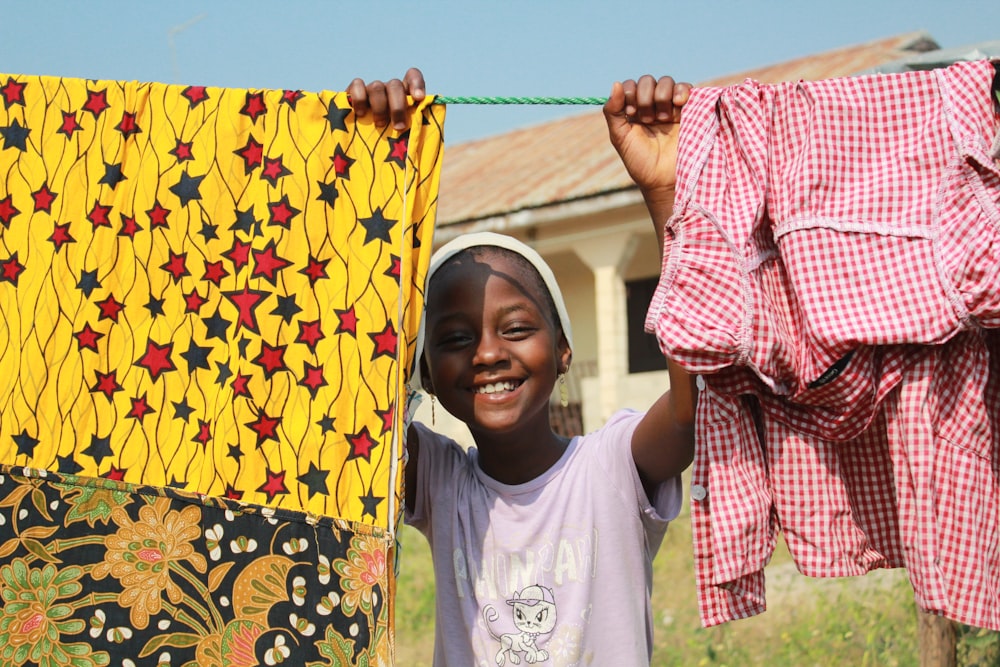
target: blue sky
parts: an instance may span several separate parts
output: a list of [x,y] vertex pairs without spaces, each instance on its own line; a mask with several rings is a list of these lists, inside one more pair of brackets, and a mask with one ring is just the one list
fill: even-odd
[[[80,0],[0,0],[0,72],[240,87],[343,90],[352,77],[387,78],[401,75],[410,64],[423,68],[430,92],[454,96],[605,96],[613,81],[649,72],[694,81],[826,50],[917,30],[925,30],[944,48],[1000,38],[1000,1],[858,0],[815,1],[631,0],[426,0],[418,3],[399,0],[169,0]],[[483,107],[451,105],[446,128],[449,143],[486,136],[580,111],[578,107],[503,106]]]

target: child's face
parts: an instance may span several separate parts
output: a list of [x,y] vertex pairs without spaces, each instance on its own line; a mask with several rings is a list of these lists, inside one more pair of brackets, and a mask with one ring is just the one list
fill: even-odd
[[549,433],[548,402],[557,377],[568,365],[570,351],[565,339],[557,329],[543,295],[537,293],[536,281],[523,280],[523,268],[505,255],[490,254],[476,258],[464,255],[458,265],[444,267],[433,279],[426,306],[426,340],[424,351],[431,389],[447,410],[467,424],[479,443],[488,436],[521,434],[531,437],[537,428],[539,436]]

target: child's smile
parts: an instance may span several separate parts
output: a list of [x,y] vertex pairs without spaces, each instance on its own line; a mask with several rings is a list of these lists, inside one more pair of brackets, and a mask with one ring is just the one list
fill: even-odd
[[482,257],[464,256],[435,275],[427,303],[427,338],[424,352],[434,393],[446,409],[468,425],[480,448],[515,437],[522,442],[545,442],[552,438],[548,418],[548,402],[560,370],[567,362],[559,356],[568,351],[544,297],[523,280],[524,269],[509,257],[495,253]]

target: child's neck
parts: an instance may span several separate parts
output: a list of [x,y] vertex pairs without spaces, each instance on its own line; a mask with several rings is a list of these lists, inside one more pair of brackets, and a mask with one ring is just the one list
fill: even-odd
[[475,436],[478,454],[478,463],[481,470],[492,478],[504,484],[515,485],[526,483],[538,477],[555,465],[565,452],[569,439],[557,435],[549,430],[547,436],[540,438],[526,438],[522,436],[498,437],[494,435],[489,437]]

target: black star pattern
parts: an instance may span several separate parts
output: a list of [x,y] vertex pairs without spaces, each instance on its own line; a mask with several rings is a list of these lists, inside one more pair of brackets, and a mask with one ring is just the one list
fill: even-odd
[[295,315],[302,311],[302,307],[297,306],[294,295],[275,295],[279,305],[270,313],[281,316],[286,324],[290,324]]
[[243,337],[238,343],[239,356],[245,359],[247,356],[247,349],[250,342],[250,339]]
[[64,456],[57,456],[57,471],[64,474],[77,474],[83,471],[83,467],[74,459],[72,454]]
[[367,244],[376,239],[380,240],[387,243],[391,242],[390,231],[397,221],[384,218],[381,207],[377,207],[373,212],[371,217],[359,219],[359,223],[365,228],[366,234],[364,244]]
[[218,307],[214,314],[209,317],[201,318],[206,327],[206,339],[216,338],[223,342],[227,342],[227,338],[226,333],[229,326],[232,322],[222,317],[220,309]]
[[178,480],[175,475],[171,475],[171,478],[168,484],[168,486],[175,488],[181,489],[185,489],[187,486],[187,482],[182,480]]
[[321,428],[323,434],[335,431],[335,418],[329,415],[324,415],[317,423]]
[[172,402],[174,409],[174,418],[182,420],[187,423],[191,415],[195,410],[188,405],[186,398],[179,402]]
[[328,183],[318,182],[320,189],[320,194],[317,198],[318,201],[322,201],[328,204],[333,209],[339,195],[335,182]]
[[181,353],[180,356],[184,358],[188,364],[188,373],[192,375],[197,368],[209,369],[208,357],[212,348],[199,346],[192,340],[187,351]]
[[155,318],[165,314],[163,309],[164,303],[164,298],[156,298],[151,295],[149,301],[145,306],[150,313],[151,317]]
[[255,218],[252,207],[244,211],[236,210],[236,221],[231,225],[229,229],[241,232],[247,234],[252,234],[254,237],[263,235],[262,228],[262,221]]
[[339,130],[342,131],[347,131],[346,119],[351,112],[351,108],[339,108],[332,99],[328,107],[328,113],[324,116],[329,122],[331,132]]
[[95,434],[91,438],[91,442],[89,446],[80,453],[90,456],[94,459],[99,467],[105,458],[110,457],[114,455],[111,449],[109,437],[100,437]]
[[127,178],[122,173],[121,164],[114,164],[104,163],[105,169],[105,174],[98,182],[101,184],[107,184],[113,189],[122,181]]
[[234,459],[234,460],[238,461],[242,458],[243,454],[238,444],[229,444],[227,456]]
[[370,488],[366,495],[359,497],[363,505],[363,509],[362,516],[367,515],[372,516],[373,520],[377,520],[377,511],[378,505],[385,499],[382,497],[374,496]]
[[186,206],[191,200],[200,200],[201,196],[199,189],[204,176],[191,177],[186,171],[181,174],[179,182],[168,189],[179,198],[182,206]]
[[216,362],[218,373],[216,380],[216,384],[223,386],[232,377],[233,373],[228,364],[223,362]]
[[82,291],[85,297],[89,298],[94,290],[102,287],[101,283],[98,279],[97,270],[89,271],[83,270],[80,279],[76,287]]
[[29,435],[26,430],[22,429],[21,433],[13,436],[13,439],[17,445],[17,454],[23,454],[29,457],[33,456],[35,447],[39,444],[39,440]]
[[311,499],[315,494],[325,495],[329,495],[327,487],[327,478],[330,471],[319,469],[310,461],[308,472],[297,477],[298,481],[306,485],[308,490],[308,497]]
[[217,232],[218,226],[207,222],[204,222],[201,229],[198,233],[203,236],[206,243],[211,240],[219,238]]
[[11,148],[16,148],[22,151],[26,151],[26,140],[31,130],[26,127],[22,127],[16,118],[10,126],[0,127],[0,133],[4,138],[4,149]]

